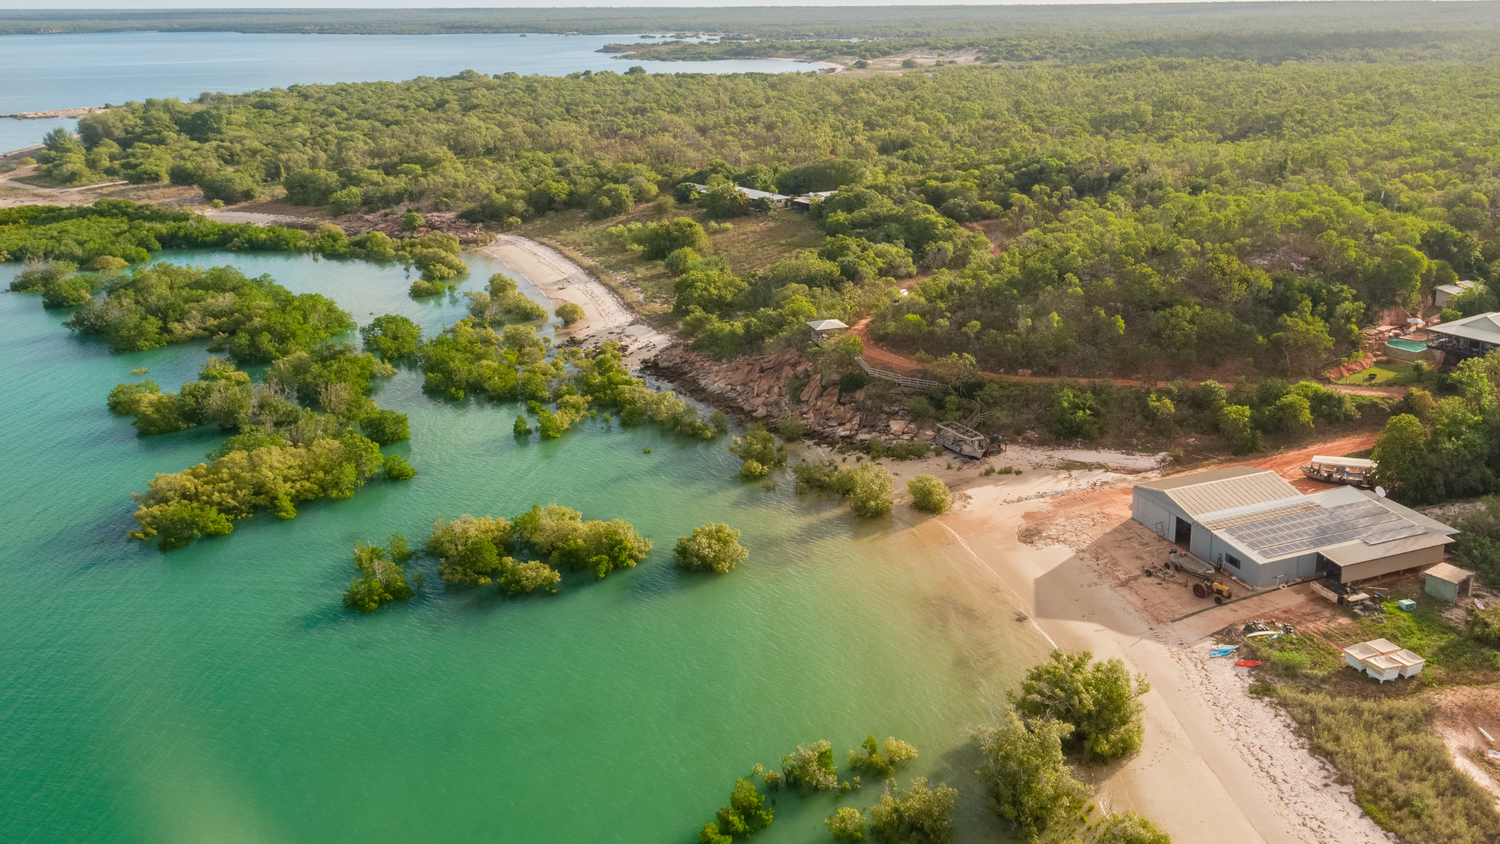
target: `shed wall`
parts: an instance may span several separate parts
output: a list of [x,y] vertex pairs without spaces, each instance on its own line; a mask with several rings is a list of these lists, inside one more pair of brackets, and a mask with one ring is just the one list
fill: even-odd
[[1174,535],[1175,524],[1174,520],[1180,512],[1170,506],[1170,500],[1163,494],[1158,491],[1136,487],[1132,497],[1132,517],[1153,531],[1171,541]]
[[1444,554],[1444,546],[1437,545],[1429,548],[1422,548],[1411,551],[1340,568],[1340,581],[1346,583],[1366,579],[1389,573],[1442,562]]
[[1448,582],[1428,574],[1425,578],[1426,583],[1425,588],[1426,593],[1433,596],[1449,602],[1456,602],[1458,598],[1458,584]]

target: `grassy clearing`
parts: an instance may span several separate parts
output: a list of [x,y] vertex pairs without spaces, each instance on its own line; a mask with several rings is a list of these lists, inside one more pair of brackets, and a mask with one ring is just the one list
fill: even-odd
[[725,258],[736,275],[743,275],[753,269],[767,269],[796,250],[820,248],[826,237],[805,214],[791,211],[780,211],[772,215],[753,215],[729,221],[734,229],[711,234],[715,253]]
[[[660,261],[644,261],[605,233],[609,227],[633,222],[648,223],[658,220],[651,204],[643,204],[628,214],[601,220],[591,220],[581,211],[550,213],[526,225],[518,233],[531,238],[543,238],[589,258],[600,266],[627,279],[639,289],[648,314],[668,312],[674,300],[674,279]],[[755,214],[728,221],[733,228],[711,233],[714,253],[726,259],[736,274],[743,274],[753,269],[765,269],[799,249],[819,247],[825,238],[822,232],[805,215],[783,210],[774,216]],[[689,216],[707,227],[708,222],[699,211],[689,206],[674,212],[672,216]]]
[[1335,643],[1346,647],[1357,642],[1383,637],[1426,658],[1427,664],[1422,674],[1416,677],[1413,684],[1431,688],[1463,684],[1468,685],[1496,682],[1500,675],[1500,652],[1467,637],[1464,630],[1449,624],[1440,614],[1443,604],[1427,595],[1412,596],[1419,602],[1413,613],[1400,612],[1393,600],[1385,603],[1385,622],[1377,622],[1370,619],[1356,619],[1351,625],[1341,628]]
[[[1325,633],[1328,642],[1311,635],[1247,640],[1242,647],[1245,656],[1266,663],[1262,670],[1303,689],[1356,694],[1403,695],[1418,691],[1457,685],[1480,685],[1500,681],[1500,652],[1469,637],[1463,628],[1452,625],[1440,615],[1445,604],[1429,596],[1402,594],[1385,603],[1385,620],[1381,622],[1358,617]],[[1340,649],[1357,643],[1383,637],[1426,658],[1427,662],[1422,674],[1410,679],[1384,685],[1345,666]],[[1419,604],[1413,613],[1400,612],[1394,600],[1399,597],[1415,597]]]
[[[1338,379],[1338,383],[1359,386],[1418,386],[1432,382],[1436,379],[1432,366],[1425,366],[1426,370],[1421,377],[1415,374],[1411,365],[1385,361],[1362,371]],[[1371,375],[1375,376],[1374,381],[1369,380]]]
[[1453,767],[1444,744],[1431,730],[1431,710],[1423,703],[1389,700],[1365,700],[1298,691],[1284,686],[1260,690],[1282,703],[1296,721],[1300,733],[1308,738],[1312,752],[1326,758],[1354,783],[1356,803],[1380,826],[1399,835],[1410,844],[1483,844],[1500,835],[1500,817],[1495,814],[1491,797]]

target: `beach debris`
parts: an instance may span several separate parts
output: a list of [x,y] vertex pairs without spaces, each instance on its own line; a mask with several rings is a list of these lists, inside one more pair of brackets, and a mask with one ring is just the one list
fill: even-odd
[[1029,618],[1026,614],[1022,613],[1016,616],[1014,620],[1019,623],[1023,623],[1029,620]]

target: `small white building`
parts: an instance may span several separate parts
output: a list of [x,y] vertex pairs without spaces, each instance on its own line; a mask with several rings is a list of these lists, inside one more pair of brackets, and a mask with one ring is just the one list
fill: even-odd
[[1443,307],[1449,299],[1475,287],[1476,282],[1469,280],[1461,280],[1451,284],[1438,285],[1434,292],[1434,306]]
[[823,320],[814,320],[807,323],[811,330],[815,341],[821,344],[834,337],[840,332],[849,329],[848,325],[837,319],[825,319]]
[[[753,189],[735,185],[735,190],[752,202],[763,201],[773,209],[784,209],[790,207],[793,197],[776,193]],[[694,187],[700,195],[707,194],[710,190],[709,186],[701,184],[694,184]]]

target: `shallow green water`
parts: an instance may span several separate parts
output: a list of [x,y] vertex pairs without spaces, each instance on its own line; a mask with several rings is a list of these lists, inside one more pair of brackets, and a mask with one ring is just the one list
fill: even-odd
[[[379,404],[410,413],[412,439],[386,450],[407,455],[421,474],[408,484],[373,483],[349,501],[305,503],[290,523],[262,517],[238,522],[235,534],[168,554],[123,539],[137,492],[154,472],[177,471],[200,460],[221,438],[202,430],[143,440],[103,406],[107,390],[140,366],[168,390],[191,378],[207,353],[200,344],[121,356],[74,337],[31,295],[0,294],[0,419],[6,432],[5,539],[0,565],[0,842],[690,842],[753,762],[772,764],[795,744],[830,738],[841,761],[866,732],[909,738],[923,754],[903,776],[934,774],[962,787],[963,826],[992,838],[963,748],[965,727],[984,720],[1018,671],[1043,653],[1026,626],[988,616],[955,575],[963,553],[938,524],[899,519],[860,523],[833,502],[795,498],[788,478],[773,493],[738,481],[722,440],[708,444],[595,422],[546,444],[511,437],[515,406],[432,402],[405,371],[377,392]],[[629,519],[657,544],[647,563],[599,583],[566,579],[561,597],[505,602],[486,590],[446,592],[427,561],[428,588],[410,603],[360,617],[340,609],[354,542],[399,530],[419,543],[435,515],[510,514],[550,500],[580,508],[589,517]],[[177,254],[171,260],[235,264],[251,274],[268,272],[291,289],[329,294],[364,322],[372,313],[403,312],[432,330],[464,312],[460,301],[411,302],[403,269],[284,256]],[[724,578],[679,576],[669,558],[674,537],[712,519],[740,528],[751,559]],[[781,796],[766,842],[822,840],[834,799]],[[879,796],[870,786],[842,802],[867,807]],[[484,256],[470,256],[477,278],[495,269]],[[0,287],[17,270],[0,264]]]

